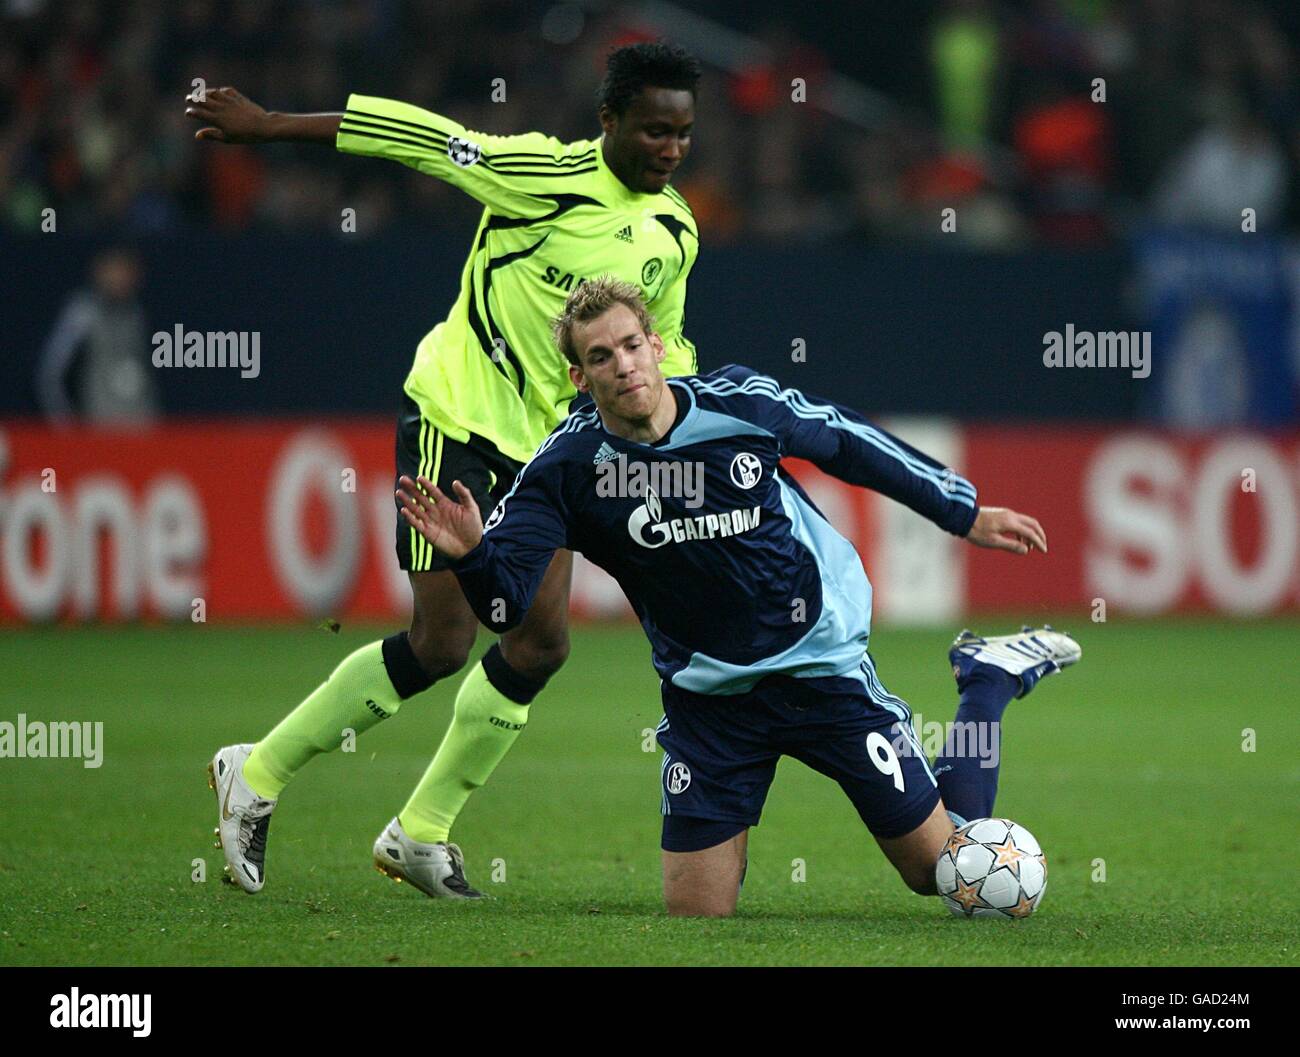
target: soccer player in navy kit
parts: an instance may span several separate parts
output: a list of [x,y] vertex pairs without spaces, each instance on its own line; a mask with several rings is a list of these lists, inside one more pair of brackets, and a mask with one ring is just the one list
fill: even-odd
[[[1048,546],[1039,522],[1015,511],[978,505],[972,484],[849,410],[805,395],[741,366],[668,380],[658,368],[666,353],[636,287],[603,276],[574,290],[554,328],[577,390],[591,394],[595,406],[573,414],[544,441],[484,526],[470,491],[456,481],[454,501],[426,479],[403,478],[398,496],[406,520],[448,560],[479,620],[497,632],[516,625],[524,616],[557,548],[579,551],[618,580],[651,641],[666,713],[661,724],[664,891],[670,914],[727,915],[734,909],[745,866],[748,827],[756,825],[780,755],[791,755],[839,782],[891,862],[914,891],[933,894],[935,862],[957,819],[984,817],[991,812],[998,768],[948,746],[931,767],[916,741],[907,704],[884,689],[867,652],[872,590],[854,547],[834,530],[779,461],[800,456],[846,482],[878,490],[974,544],[1025,554]],[[1079,657],[1077,643],[1059,632],[1027,629],[1022,635],[983,640],[964,632],[950,652],[961,695],[957,721],[998,723],[1007,702]],[[702,488],[675,488],[702,473]]]

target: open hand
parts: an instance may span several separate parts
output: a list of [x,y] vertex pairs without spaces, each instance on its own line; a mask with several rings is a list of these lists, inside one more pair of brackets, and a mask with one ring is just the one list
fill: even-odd
[[230,86],[207,90],[204,101],[197,101],[187,95],[186,115],[207,124],[196,132],[195,139],[200,140],[208,139],[226,143],[261,143],[269,139],[268,114],[264,109]]
[[1006,508],[982,507],[966,537],[968,541],[978,546],[995,549],[1000,549],[1023,555],[1035,549],[1047,554],[1047,542],[1045,533],[1038,521],[1034,518]]
[[452,560],[462,558],[477,546],[483,535],[483,525],[480,511],[470,491],[457,479],[452,485],[460,502],[451,500],[423,475],[414,481],[406,475],[399,479],[400,488],[395,494],[400,503],[402,516],[440,553]]

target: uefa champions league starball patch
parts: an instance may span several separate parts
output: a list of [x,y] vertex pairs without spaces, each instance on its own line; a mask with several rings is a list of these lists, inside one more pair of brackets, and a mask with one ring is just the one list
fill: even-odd
[[477,163],[481,159],[482,149],[478,144],[462,138],[453,136],[448,139],[447,152],[451,161],[459,167],[469,167]]

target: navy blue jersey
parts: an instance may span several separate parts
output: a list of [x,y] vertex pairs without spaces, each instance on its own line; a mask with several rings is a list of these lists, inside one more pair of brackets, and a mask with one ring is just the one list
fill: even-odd
[[708,374],[668,380],[678,403],[678,418],[664,438],[650,445],[609,434],[594,407],[574,413],[545,440],[488,521],[482,543],[452,567],[479,620],[498,632],[520,623],[557,548],[579,551],[619,581],[653,646],[653,663],[663,679],[695,694],[745,693],[762,677],[778,673],[799,677],[852,676],[862,663],[870,629],[871,587],[858,555],[779,464],[784,457],[800,457],[848,483],[868,487],[905,504],[953,534],[965,536],[977,515],[976,492],[970,482],[848,409],[806,395],[734,364]]

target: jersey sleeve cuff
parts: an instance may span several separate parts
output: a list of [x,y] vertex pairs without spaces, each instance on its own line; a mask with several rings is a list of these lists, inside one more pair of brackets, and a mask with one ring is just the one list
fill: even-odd
[[335,150],[346,153],[359,153],[356,137],[352,136],[345,128],[349,115],[353,113],[355,106],[362,97],[355,93],[350,93],[345,106],[343,119],[336,134],[335,145]]
[[978,515],[980,507],[977,501],[969,509],[962,505],[959,509],[960,513],[956,520],[956,525],[950,530],[956,535],[963,538],[968,535]]
[[449,561],[448,566],[454,572],[475,572],[482,568],[486,562],[487,548],[486,538],[484,535],[475,547],[460,558]]

